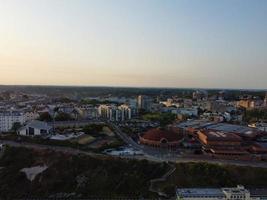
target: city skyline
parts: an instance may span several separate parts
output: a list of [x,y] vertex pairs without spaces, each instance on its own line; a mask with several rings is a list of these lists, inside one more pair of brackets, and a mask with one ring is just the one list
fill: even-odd
[[146,0],[141,2],[116,0],[112,1],[34,1],[28,0],[23,2],[14,0],[0,2],[0,67],[0,85],[62,85],[95,86],[158,87],[183,88],[215,88],[266,89],[267,33],[267,1],[261,0],[213,1],[209,0],[199,1],[172,1]]

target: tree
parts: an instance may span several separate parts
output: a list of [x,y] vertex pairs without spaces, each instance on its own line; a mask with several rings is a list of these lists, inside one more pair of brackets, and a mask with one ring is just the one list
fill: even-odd
[[22,126],[20,122],[14,122],[11,129],[12,132],[17,132],[19,128],[23,127]]
[[43,112],[45,113],[41,113],[38,119],[38,120],[43,121],[49,122],[53,120],[51,115],[47,112]]
[[73,119],[70,114],[62,112],[61,112],[57,114],[55,118],[55,121],[68,121],[73,120]]
[[93,124],[89,125],[88,125],[83,128],[83,132],[85,132],[87,134],[96,134],[100,133],[103,129],[103,125]]
[[162,113],[160,116],[159,120],[160,124],[161,127],[165,127],[166,125],[170,124],[176,119],[176,115],[172,113]]

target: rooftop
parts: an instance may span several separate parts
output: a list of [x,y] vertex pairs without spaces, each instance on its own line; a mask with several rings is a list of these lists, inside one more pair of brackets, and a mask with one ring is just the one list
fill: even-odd
[[224,194],[221,189],[213,188],[183,188],[181,189],[177,189],[176,193],[177,193],[178,196],[183,197],[197,197],[201,196],[212,197],[224,197]]
[[254,136],[256,134],[257,130],[254,129],[249,127],[237,125],[230,124],[224,123],[217,123],[219,124],[214,124],[207,127],[209,129],[211,129],[219,131],[230,132],[239,134],[243,136]]
[[144,139],[154,141],[162,141],[160,140],[165,139],[169,141],[167,142],[172,142],[181,140],[183,136],[183,135],[169,130],[157,128],[153,128],[144,133],[142,136]]
[[34,120],[27,124],[28,128],[29,127],[40,129],[50,129],[53,127],[49,125],[45,122],[40,121],[36,120]]
[[240,137],[237,135],[233,133],[227,133],[222,131],[210,130],[204,130],[200,131],[200,132],[207,136],[208,140],[217,141],[217,140],[220,141],[240,141],[240,142],[242,141],[241,137]]

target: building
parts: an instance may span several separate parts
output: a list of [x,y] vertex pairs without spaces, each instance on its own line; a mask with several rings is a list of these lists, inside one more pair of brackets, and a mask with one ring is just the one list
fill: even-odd
[[220,188],[222,189],[216,188],[178,188],[176,191],[177,200],[229,200],[259,200],[266,199],[266,190],[251,190],[245,189],[244,186],[239,185],[235,188]]
[[251,158],[248,152],[241,146],[242,140],[242,138],[235,134],[234,133],[226,132],[211,130],[200,130],[202,131],[198,131],[198,137],[203,146],[203,152],[215,158],[230,159],[248,160],[251,159]]
[[38,118],[40,115],[36,112],[35,112],[28,111],[24,113],[25,118],[25,122],[32,121],[38,119]]
[[184,122],[179,123],[175,125],[174,126],[178,128],[183,129],[186,134],[197,135],[197,131],[204,129],[217,131],[221,131],[227,133],[233,133],[241,137],[242,139],[247,140],[253,140],[263,135],[266,135],[267,133],[256,129],[251,127],[244,126],[226,123],[220,123],[212,121],[206,119],[203,119],[199,120],[188,120]]
[[48,123],[40,121],[34,120],[36,121],[32,121],[25,126],[20,128],[17,132],[18,135],[27,136],[43,136],[47,135],[52,132],[52,126],[48,125]]
[[257,123],[254,123],[249,125],[249,127],[254,128],[256,128],[258,130],[267,132],[267,123],[261,122]]
[[90,105],[83,105],[78,108],[82,111],[83,118],[86,119],[97,119],[99,117],[98,112],[98,108]]
[[18,123],[23,124],[25,121],[25,117],[23,113],[16,111],[3,111],[5,112],[0,112],[0,132],[7,132],[11,130],[14,123]]
[[193,107],[191,108],[178,108],[171,110],[171,113],[176,114],[178,119],[182,120],[183,119],[187,117],[197,117],[198,115],[198,109]]
[[198,132],[198,137],[202,144],[206,145],[207,146],[224,146],[222,147],[231,146],[235,147],[237,146],[241,146],[242,138],[238,136],[233,133],[226,133],[221,131],[209,130],[202,130]]
[[205,200],[203,199],[210,200],[224,200],[225,198],[225,196],[221,189],[211,188],[182,188],[176,190],[177,200]]
[[137,104],[138,110],[143,110],[150,111],[151,109],[152,104],[153,102],[152,98],[149,97],[144,95],[139,95],[137,99]]
[[263,101],[259,99],[244,99],[242,100],[241,100],[236,104],[240,107],[248,109],[252,109],[261,108],[265,106],[264,103],[265,105],[264,101]]
[[121,113],[120,117],[121,115],[121,121],[128,120],[130,120],[132,117],[132,109],[127,105],[122,105],[117,108],[119,109]]
[[222,192],[224,193],[226,199],[229,200],[233,200],[231,199],[235,200],[238,199],[243,200],[247,200],[256,199],[250,196],[250,192],[246,189],[245,190],[244,186],[239,185],[235,188],[222,188]]
[[98,109],[99,116],[104,119],[107,119],[111,121],[121,121],[130,120],[132,116],[132,111],[130,107],[126,105],[117,106],[113,105],[100,105]]
[[141,144],[148,145],[154,147],[173,148],[175,148],[179,146],[183,140],[183,134],[167,129],[155,128],[153,128],[144,133],[139,136],[139,140]]

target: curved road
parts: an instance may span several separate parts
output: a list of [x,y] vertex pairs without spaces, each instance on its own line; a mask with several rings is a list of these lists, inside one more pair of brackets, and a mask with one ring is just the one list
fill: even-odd
[[[131,138],[121,131],[116,125],[109,123],[113,128],[115,132],[125,143],[138,150],[142,150],[145,155],[127,156],[112,156],[115,157],[119,157],[123,159],[133,159],[140,160],[145,159],[150,161],[159,162],[172,162],[176,163],[199,162],[205,162],[217,164],[228,165],[247,166],[254,167],[267,168],[267,162],[253,161],[254,162],[248,161],[226,160],[210,159],[201,157],[197,158],[196,157],[192,158],[182,156],[176,153],[172,153],[166,152],[162,153],[162,151],[149,147],[143,146],[137,143]],[[104,154],[85,151],[73,148],[60,146],[45,145],[32,143],[18,142],[7,140],[0,140],[0,144],[5,144],[16,147],[24,147],[28,148],[35,149],[51,150],[75,155],[81,154],[90,156],[98,158],[106,158],[112,155],[104,155]]]

